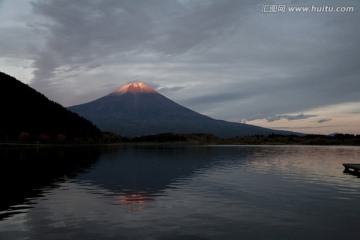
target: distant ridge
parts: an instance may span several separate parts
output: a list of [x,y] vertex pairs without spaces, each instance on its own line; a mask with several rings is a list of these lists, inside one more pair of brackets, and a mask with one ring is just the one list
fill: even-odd
[[58,104],[48,99],[43,95],[27,85],[4,73],[0,72],[0,107],[1,111],[0,126],[0,141],[15,141],[19,140],[28,141],[35,140],[51,141],[86,140],[93,139],[101,136],[100,130],[89,121],[70,111]]
[[241,123],[229,122],[221,120],[216,120],[204,115],[198,113],[180,105],[162,95],[150,87],[143,83],[136,82],[127,84],[117,89],[108,95],[87,103],[69,107],[70,110],[90,120],[102,130],[116,133],[127,137],[131,137],[164,133],[206,133],[221,137],[228,137],[252,135],[259,134],[259,135],[278,134],[294,134],[291,132],[274,130],[255,126]]

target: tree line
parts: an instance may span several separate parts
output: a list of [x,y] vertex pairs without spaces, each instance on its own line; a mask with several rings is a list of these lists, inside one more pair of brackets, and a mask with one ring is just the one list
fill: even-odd
[[141,136],[133,138],[121,138],[121,142],[128,143],[177,143],[200,144],[218,144],[261,145],[280,145],[284,144],[289,145],[355,145],[360,146],[360,135],[346,134],[322,135],[313,134],[305,135],[280,135],[276,134],[264,135],[257,135],[243,136],[228,138],[220,138],[211,134],[201,133],[184,134],[164,133],[162,134],[151,135],[145,136]]

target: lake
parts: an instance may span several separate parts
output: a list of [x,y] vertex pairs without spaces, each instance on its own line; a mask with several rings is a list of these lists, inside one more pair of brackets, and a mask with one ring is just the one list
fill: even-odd
[[343,172],[342,163],[360,163],[360,147],[330,146],[121,146],[89,148],[12,147],[3,145],[0,149],[1,173],[0,240],[22,239],[37,240],[70,239],[83,240],[100,239],[275,239],[357,239],[359,235],[360,217],[360,177]]

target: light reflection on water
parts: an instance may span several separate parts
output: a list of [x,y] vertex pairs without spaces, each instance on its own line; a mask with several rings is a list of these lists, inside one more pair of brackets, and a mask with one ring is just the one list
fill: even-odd
[[360,162],[360,147],[260,146],[222,146],[152,147],[125,147],[117,149],[104,149],[98,161],[88,169],[73,176],[57,180],[56,187],[44,186],[40,195],[28,198],[24,203],[12,206],[0,213],[7,216],[0,223],[0,239],[174,239],[342,239],[359,236],[354,230],[358,228],[360,221],[360,178],[343,173],[343,162]]

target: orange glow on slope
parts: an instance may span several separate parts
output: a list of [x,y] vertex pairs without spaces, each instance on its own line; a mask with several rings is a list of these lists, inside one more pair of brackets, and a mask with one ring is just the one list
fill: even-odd
[[127,84],[115,90],[112,94],[117,94],[134,93],[157,93],[155,90],[143,83],[129,83],[131,84]]

